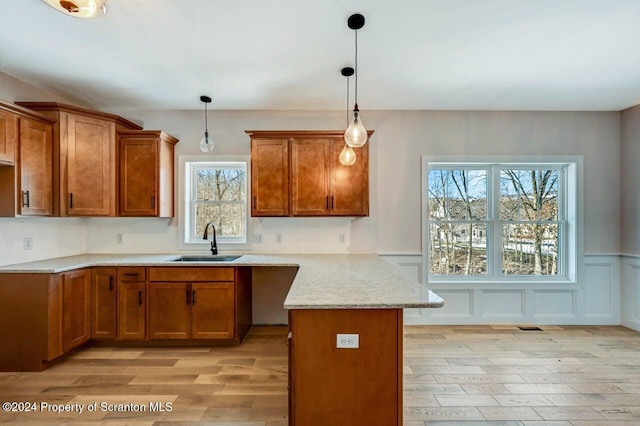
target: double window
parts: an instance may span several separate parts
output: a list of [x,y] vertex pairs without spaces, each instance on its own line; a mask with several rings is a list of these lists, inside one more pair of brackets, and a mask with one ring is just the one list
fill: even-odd
[[182,247],[199,244],[206,244],[202,238],[205,227],[209,222],[213,223],[216,229],[217,241],[222,244],[228,243],[238,245],[247,243],[248,212],[247,201],[248,178],[247,174],[248,166],[247,161],[181,161],[181,171],[184,177],[183,196],[184,221],[181,226],[183,237],[181,243]]
[[423,197],[424,212],[424,247],[427,261],[425,266],[430,279],[466,276],[496,280],[527,279],[566,279],[571,272],[569,251],[575,248],[575,224],[569,219],[575,216],[575,192],[571,188],[575,178],[568,178],[570,171],[575,171],[575,166],[565,163],[453,163],[426,162]]

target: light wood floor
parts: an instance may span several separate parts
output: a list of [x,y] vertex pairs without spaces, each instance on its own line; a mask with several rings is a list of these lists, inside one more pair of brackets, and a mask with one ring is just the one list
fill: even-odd
[[[640,425],[640,333],[621,327],[561,327],[541,326],[542,331],[522,331],[513,326],[406,326],[404,357],[405,426],[502,425],[551,426]],[[286,331],[285,327],[254,327],[242,345],[229,348],[143,348],[90,347],[41,373],[0,373],[0,397],[2,401],[28,401],[37,403],[38,412],[0,413],[0,422],[31,424],[90,423],[121,425],[157,425],[204,424],[222,426],[282,426],[287,424],[287,362]],[[42,412],[43,403],[69,405],[77,411],[68,413]],[[150,412],[150,403],[170,403],[171,412]],[[145,412],[103,411],[101,404],[116,408],[146,408]],[[99,404],[94,412],[87,411],[95,403]]]

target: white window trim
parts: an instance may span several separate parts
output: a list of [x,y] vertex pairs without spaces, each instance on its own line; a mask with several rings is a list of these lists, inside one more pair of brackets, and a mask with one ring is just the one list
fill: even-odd
[[[584,214],[583,191],[584,191],[583,156],[448,156],[433,156],[423,155],[421,173],[421,198],[422,202],[421,221],[421,235],[423,259],[423,283],[430,283],[512,283],[552,283],[573,284],[577,285],[582,274]],[[567,224],[564,237],[566,242],[566,247],[563,259],[564,270],[560,276],[514,276],[510,275],[480,276],[476,275],[470,276],[455,275],[443,276],[433,276],[429,274],[429,241],[425,238],[429,223],[427,215],[428,211],[427,182],[428,171],[430,166],[442,167],[453,166],[460,168],[489,168],[494,165],[507,163],[514,166],[533,167],[537,165],[544,166],[567,166],[566,178],[564,183],[566,200],[565,204],[566,208],[565,217]],[[500,247],[489,247],[493,256]],[[486,190],[493,192],[497,189],[491,187]],[[495,219],[493,223],[499,222]]]
[[250,204],[250,195],[251,169],[250,156],[213,156],[191,155],[178,155],[178,176],[177,180],[178,194],[177,213],[178,223],[178,250],[206,252],[210,249],[210,242],[205,240],[193,242],[188,242],[186,236],[189,217],[189,207],[187,204],[187,195],[191,193],[190,181],[187,177],[188,169],[188,163],[227,162],[242,162],[246,164],[246,182],[247,188],[246,207],[246,242],[233,242],[233,238],[227,241],[219,237],[217,242],[218,250],[226,253],[240,251],[249,251],[252,247],[252,230],[250,217],[251,213]]

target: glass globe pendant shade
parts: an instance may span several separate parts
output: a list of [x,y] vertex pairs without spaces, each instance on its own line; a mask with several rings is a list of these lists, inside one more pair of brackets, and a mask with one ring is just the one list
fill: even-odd
[[208,153],[213,151],[215,147],[215,144],[212,138],[209,137],[208,132],[205,132],[204,136],[200,142],[199,147],[200,145],[200,150],[205,153]]
[[367,141],[367,132],[361,121],[359,117],[359,111],[356,104],[356,108],[354,108],[354,117],[352,121],[346,130],[344,135],[344,139],[347,145],[351,147],[362,147]]
[[352,147],[346,144],[345,145],[339,156],[339,160],[342,165],[345,166],[351,166],[355,164],[356,160],[356,154]]
[[90,19],[95,18],[99,18],[105,15],[107,10],[106,7],[107,0],[41,0],[45,3],[57,10],[67,15],[79,18]]

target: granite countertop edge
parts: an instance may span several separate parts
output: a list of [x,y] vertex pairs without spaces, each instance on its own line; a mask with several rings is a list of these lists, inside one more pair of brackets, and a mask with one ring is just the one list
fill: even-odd
[[246,254],[235,260],[229,261],[185,261],[173,262],[184,254],[83,254],[78,255],[10,265],[0,267],[0,273],[60,273],[88,267],[124,267],[128,266],[163,267],[194,267],[249,266],[253,267],[270,266],[299,268],[283,305],[284,309],[391,309],[414,308],[438,308],[444,305],[443,299],[414,280],[404,275],[398,267],[381,258],[376,254]]

